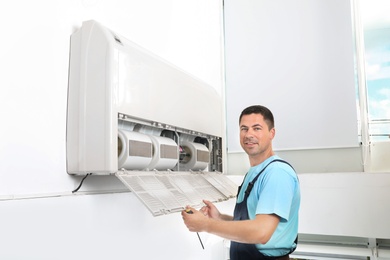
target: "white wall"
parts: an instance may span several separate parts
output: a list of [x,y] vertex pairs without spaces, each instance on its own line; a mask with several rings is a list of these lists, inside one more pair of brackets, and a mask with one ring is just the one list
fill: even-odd
[[260,0],[244,0],[225,2],[226,102],[228,141],[228,174],[244,174],[248,165],[238,140],[238,117],[242,110],[249,105],[260,104],[269,107],[275,116],[276,136],[274,140],[274,148],[278,154],[292,163],[298,172],[341,172],[345,171],[356,172],[363,171],[363,155],[359,146],[355,89],[353,29],[351,14],[351,0],[337,0],[321,1],[301,0],[293,2]]
[[[180,214],[172,214],[154,218],[150,213],[132,193],[117,193],[115,194],[91,195],[80,195],[61,197],[24,200],[1,201],[0,207],[1,213],[1,244],[0,259],[28,260],[33,259],[41,260],[64,259],[113,259],[117,260],[127,259],[224,259],[224,248],[222,239],[203,233],[199,233],[206,250],[203,250],[196,234],[189,232],[183,223]],[[232,200],[221,204],[235,202]]]
[[238,118],[242,109],[253,104],[262,104],[268,106],[273,112],[275,117],[276,135],[274,142],[274,148],[277,154],[290,162],[299,173],[368,172],[390,172],[390,164],[388,158],[390,142],[372,143],[367,147],[359,145],[357,119],[354,61],[354,30],[351,5],[355,2],[348,0],[337,0],[321,1],[301,0],[293,2],[261,0],[244,0],[225,2],[226,103],[228,140],[227,173],[233,175],[245,173],[249,165],[248,159],[239,144],[238,131]]
[[302,197],[300,215],[300,233],[309,234],[335,235],[357,237],[377,238],[390,239],[390,223],[388,220],[390,217],[390,177],[389,173],[327,173],[323,174],[316,173],[312,174],[300,174],[299,177]]
[[[65,164],[65,138],[69,37],[85,20],[94,19],[116,32],[148,49],[209,83],[222,93],[221,9],[222,3],[216,0],[173,0],[169,1],[151,0],[138,1],[134,0],[74,0],[70,1],[50,0],[31,1],[23,0],[5,3],[0,10],[0,26],[2,37],[0,52],[1,85],[0,106],[0,221],[0,259],[143,259],[225,259],[222,239],[201,233],[206,250],[202,250],[196,235],[187,231],[178,213],[154,218],[132,193],[125,192],[124,186],[114,176],[92,176],[87,179],[79,192],[72,196],[71,191],[79,185],[80,177],[67,176]],[[233,199],[220,205],[223,211],[231,211]],[[247,163],[247,158],[241,154],[236,163]],[[245,164],[236,174],[244,172]],[[332,158],[332,152],[323,152]],[[229,164],[236,162],[229,159]]]
[[[293,165],[295,170],[299,173],[324,173],[347,172],[363,172],[363,156],[360,149],[352,148],[340,148],[336,149],[316,149],[300,150],[280,151],[276,151],[276,154],[289,162]],[[234,175],[243,174],[248,170],[249,165],[249,161],[246,154],[243,152],[238,152],[236,153],[229,153],[227,161],[228,174]],[[390,167],[386,170],[389,171]]]
[[331,0],[323,1],[301,0],[291,1],[244,0],[225,2],[226,94],[228,131],[233,135],[228,137],[228,147],[230,152],[236,152],[240,150],[239,142],[234,137],[238,134],[237,119],[242,109],[252,104],[261,104],[270,108],[275,117],[276,136],[273,147],[278,150],[292,150],[359,147],[357,118],[354,61],[354,41],[350,0]]
[[[0,171],[5,181],[0,182],[0,195],[66,191],[72,189],[77,181],[65,174],[65,136],[69,49],[70,34],[85,20],[94,19],[110,29],[148,49],[177,66],[202,79],[213,86],[220,92],[222,87],[221,18],[222,7],[220,1],[166,1],[148,0],[141,1],[42,1],[34,3],[27,1],[7,4],[7,8],[2,8],[0,12],[0,24],[3,37],[0,58],[2,95],[0,99],[2,126],[1,130]],[[21,180],[25,183],[30,185],[21,185]],[[8,174],[15,171],[19,174]]]
[[[1,214],[0,259],[217,259],[221,259],[223,253],[222,240],[203,234],[206,250],[202,250],[196,235],[187,231],[179,214],[154,218],[132,193],[110,193],[124,191],[125,187],[113,176],[94,176],[87,178],[78,196],[70,193],[79,185],[80,177],[69,176],[66,172],[65,137],[69,51],[70,35],[86,20],[94,19],[115,32],[138,44],[210,84],[222,94],[222,0],[172,0],[168,1],[152,0],[74,0],[70,1],[50,0],[30,1],[22,0],[3,4],[0,10],[0,30],[2,34],[0,53],[1,84],[0,107],[0,210]],[[106,194],[96,195],[87,195],[94,191]]]

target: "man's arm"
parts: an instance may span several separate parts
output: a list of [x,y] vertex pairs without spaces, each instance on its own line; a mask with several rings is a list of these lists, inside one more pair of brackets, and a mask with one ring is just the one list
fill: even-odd
[[187,214],[184,210],[182,213],[183,218],[186,225],[189,230],[195,232],[207,232],[234,241],[244,243],[259,244],[263,244],[267,243],[276,229],[279,222],[279,217],[274,214],[258,214],[254,220],[232,221],[228,221],[220,219],[210,218],[190,207],[194,214]]

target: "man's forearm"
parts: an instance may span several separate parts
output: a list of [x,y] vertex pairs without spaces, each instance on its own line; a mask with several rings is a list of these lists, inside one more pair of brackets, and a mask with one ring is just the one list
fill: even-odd
[[[259,244],[264,244],[268,242],[276,228],[279,222],[279,218],[275,215],[257,215],[256,219],[252,220],[232,221],[221,220],[213,219],[208,219],[205,224],[203,232],[205,231],[233,241],[244,243]],[[227,215],[222,215],[226,218],[232,219],[232,217]]]
[[224,238],[230,240],[243,243],[259,243],[263,242],[256,237],[257,232],[253,225],[253,221],[249,220],[241,221],[230,221],[222,220],[210,219],[207,224],[205,232],[207,232]]
[[233,220],[233,216],[228,215],[224,214],[221,214],[220,217],[221,220],[228,221],[232,221]]

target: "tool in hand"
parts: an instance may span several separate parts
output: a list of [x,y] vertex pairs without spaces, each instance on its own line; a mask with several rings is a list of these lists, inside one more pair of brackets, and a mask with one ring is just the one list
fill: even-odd
[[[197,235],[203,249],[204,249],[204,246],[198,232],[196,232]],[[185,212],[188,214],[193,214],[193,211],[189,209],[185,209]]]

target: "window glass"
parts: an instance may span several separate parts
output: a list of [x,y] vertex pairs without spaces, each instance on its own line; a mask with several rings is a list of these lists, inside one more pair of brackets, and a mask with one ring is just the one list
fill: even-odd
[[374,142],[384,140],[389,140],[390,134],[390,20],[389,16],[390,6],[390,1],[376,0],[362,0],[361,5],[362,23],[364,32],[365,62],[365,67],[367,94],[370,139]]

